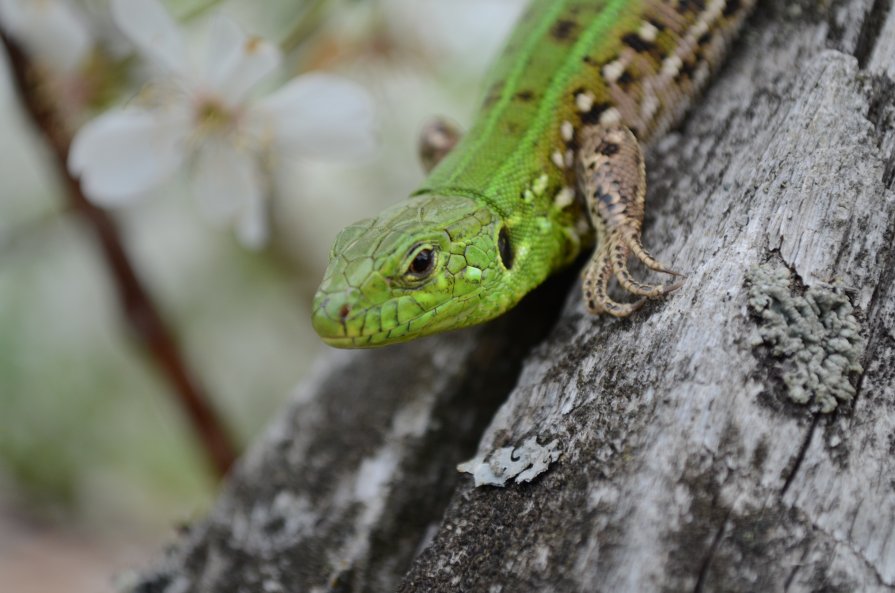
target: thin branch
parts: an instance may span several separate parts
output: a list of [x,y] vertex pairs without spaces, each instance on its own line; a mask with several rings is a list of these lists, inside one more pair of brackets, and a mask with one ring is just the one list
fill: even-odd
[[66,165],[71,141],[71,134],[56,107],[41,88],[41,80],[33,64],[25,53],[4,34],[0,32],[0,41],[8,54],[12,80],[26,114],[45,139],[53,155],[56,167],[64,183],[66,195],[72,209],[80,215],[94,232],[115,285],[124,317],[128,326],[172,388],[178,404],[185,412],[216,474],[221,477],[228,471],[236,457],[236,449],[203,388],[187,366],[172,332],[162,318],[152,298],[138,276],[123,244],[118,226],[110,216],[87,200],[78,180],[69,173]]

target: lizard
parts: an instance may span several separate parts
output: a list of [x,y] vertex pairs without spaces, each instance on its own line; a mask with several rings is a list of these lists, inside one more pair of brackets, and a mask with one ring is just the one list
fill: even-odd
[[[451,127],[438,126],[425,137],[420,156],[431,171],[421,187],[407,199],[376,216],[346,227],[336,239],[323,280],[312,302],[312,325],[324,342],[334,347],[355,348],[382,346],[480,323],[504,313],[550,275],[573,262],[583,250],[596,245],[583,273],[583,297],[588,312],[627,318],[648,299],[659,298],[681,287],[682,276],[650,255],[640,241],[646,190],[644,147],[680,122],[753,7],[756,0],[531,0],[487,79],[480,111],[469,131],[460,139]],[[628,269],[629,258],[637,258],[650,270],[679,277],[671,283],[650,284],[635,279]],[[612,279],[637,301],[619,302],[608,294]]]

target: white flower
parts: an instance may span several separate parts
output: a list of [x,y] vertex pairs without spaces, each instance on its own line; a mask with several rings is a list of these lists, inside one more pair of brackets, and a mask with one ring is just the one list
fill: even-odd
[[250,92],[277,69],[282,59],[278,48],[261,39],[244,35],[234,23],[220,15],[214,18],[206,58],[198,64],[190,59],[182,33],[157,0],[112,0],[113,17],[142,55],[156,64],[168,77],[156,86],[163,100],[152,108],[135,106],[102,115],[83,127],[74,138],[68,168],[80,178],[86,194],[98,205],[113,206],[129,203],[167,180],[191,158],[193,166],[192,187],[206,213],[218,222],[235,224],[240,238],[248,247],[262,246],[267,237],[265,198],[267,194],[262,160],[285,155],[349,158],[367,153],[374,145],[372,104],[365,91],[353,83],[332,75],[317,73],[302,75],[262,100],[250,101]]
[[31,54],[62,72],[72,72],[82,65],[94,45],[87,21],[71,4],[69,0],[0,0],[0,23],[9,35],[25,46]]

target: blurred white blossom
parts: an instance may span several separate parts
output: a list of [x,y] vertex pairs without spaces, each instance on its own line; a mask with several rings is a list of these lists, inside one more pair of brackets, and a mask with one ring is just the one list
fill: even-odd
[[79,68],[90,53],[94,44],[88,22],[69,0],[0,0],[0,24],[6,32],[38,59],[62,72],[72,72]]
[[111,0],[114,20],[143,56],[162,70],[163,78],[151,85],[152,105],[136,105],[104,114],[81,128],[74,140],[69,160],[70,171],[80,177],[86,194],[98,205],[113,206],[130,203],[168,179],[188,161],[192,161],[191,186],[206,214],[217,222],[235,225],[239,238],[248,247],[260,247],[267,239],[266,198],[268,192],[265,165],[293,155],[350,159],[367,153],[374,146],[372,101],[361,87],[341,78],[319,72],[300,76],[265,98],[251,101],[250,92],[280,66],[281,54],[277,47],[261,39],[245,35],[234,23],[220,14],[214,18],[204,59],[196,61],[189,55],[182,32],[157,0]]

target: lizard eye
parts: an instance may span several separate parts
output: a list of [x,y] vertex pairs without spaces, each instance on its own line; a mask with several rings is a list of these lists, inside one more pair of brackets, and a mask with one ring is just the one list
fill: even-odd
[[412,276],[419,279],[425,278],[433,271],[435,262],[435,252],[430,248],[423,248],[415,255],[408,268],[407,273]]

